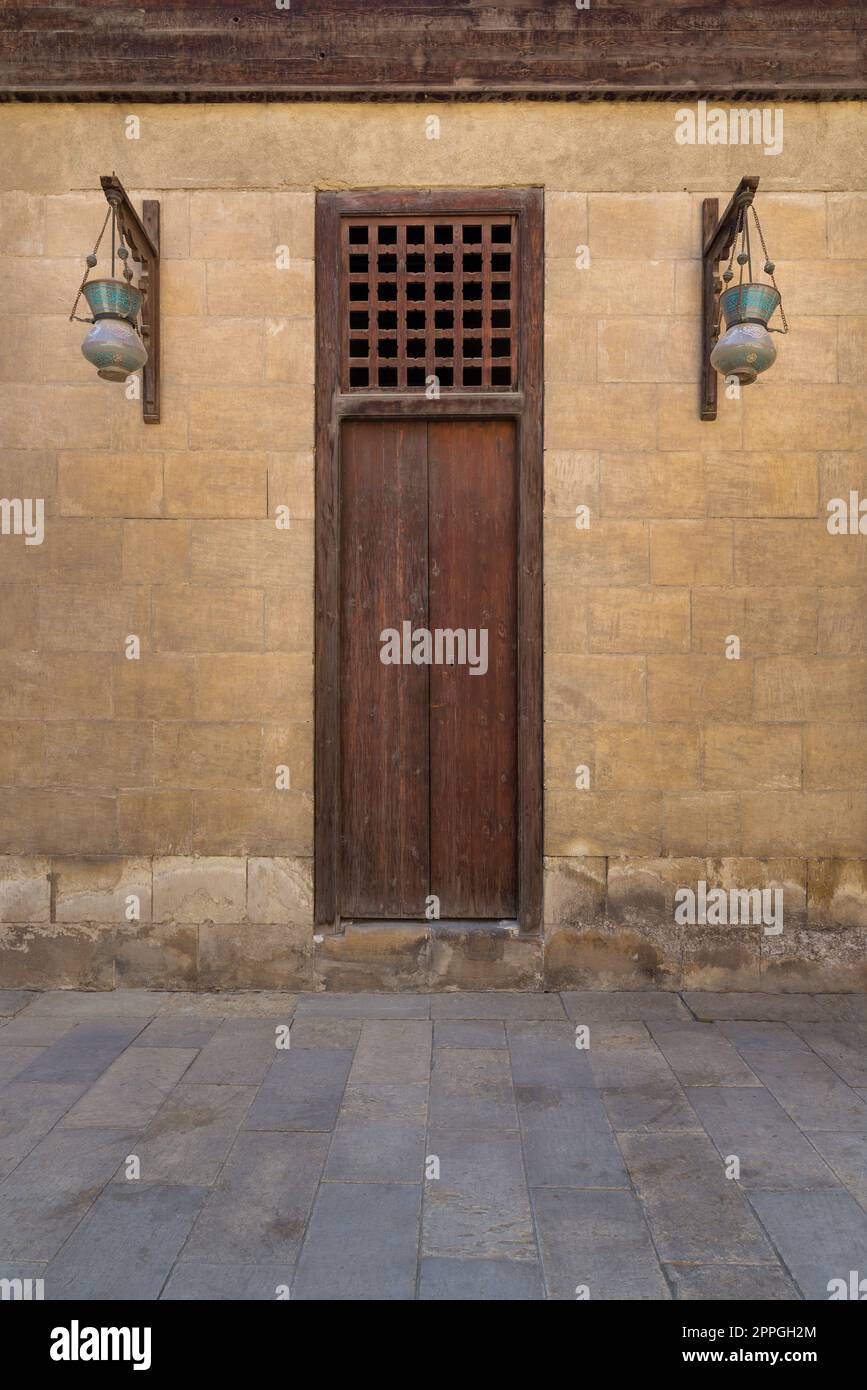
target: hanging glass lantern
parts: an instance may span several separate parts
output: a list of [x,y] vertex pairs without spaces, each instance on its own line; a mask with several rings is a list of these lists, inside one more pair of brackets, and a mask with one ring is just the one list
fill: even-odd
[[[725,321],[725,332],[719,338],[719,324],[715,335],[718,339],[710,357],[711,365],[726,377],[735,376],[742,385],[752,384],[760,374],[773,365],[777,352],[770,335],[775,332],[788,333],[788,325],[774,276],[775,264],[769,259],[757,212],[753,203],[752,211],[764,256],[763,270],[770,277],[770,284],[753,279],[747,207],[739,211],[728,267],[721,278],[728,287],[722,291],[719,302],[720,312]],[[732,268],[739,241],[741,248],[736,257],[740,270],[739,284],[732,286],[734,275]],[[782,328],[769,328],[769,322],[776,309],[780,309]]]
[[[138,319],[143,299],[142,291],[132,285],[133,272],[128,264],[129,252],[118,224],[115,204],[110,198],[110,207],[93,251],[86,259],[86,271],[69,319],[92,324],[82,344],[83,356],[95,366],[99,377],[108,381],[123,382],[147,362],[148,355],[138,331]],[[112,224],[112,276],[89,281],[90,272],[97,263],[97,252],[110,217]],[[92,311],[92,318],[84,319],[74,313],[82,293]],[[121,261],[123,268],[122,278],[115,275],[116,259]]]

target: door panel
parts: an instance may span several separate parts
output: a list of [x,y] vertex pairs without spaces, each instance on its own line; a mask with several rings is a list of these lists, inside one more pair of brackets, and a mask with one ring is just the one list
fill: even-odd
[[430,629],[487,629],[487,672],[473,675],[470,664],[431,666],[431,892],[439,896],[442,917],[514,917],[517,911],[516,564],[517,508],[514,425],[507,421],[431,423],[428,428]]
[[[341,757],[340,913],[357,917],[422,917],[428,893],[438,896],[442,918],[511,918],[517,915],[517,479],[515,426],[510,420],[418,422],[354,421],[343,425],[341,455]],[[437,629],[462,636],[487,632],[486,670],[474,675],[471,662],[383,665],[379,633],[407,622],[430,632],[434,654]]]
[[426,424],[412,422],[352,421],[343,426],[341,457],[341,743],[340,911],[346,915],[381,918],[422,915],[429,886],[428,670],[422,666],[381,664],[379,632],[410,619],[414,626],[427,626],[427,501]]

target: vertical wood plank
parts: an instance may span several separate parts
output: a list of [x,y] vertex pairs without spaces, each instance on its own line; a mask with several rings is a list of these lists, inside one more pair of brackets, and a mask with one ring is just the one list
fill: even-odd
[[517,504],[515,428],[511,421],[429,423],[430,549],[430,629],[488,630],[487,672],[473,675],[471,665],[431,665],[431,892],[439,897],[442,917],[506,918],[517,914]]
[[341,560],[340,685],[342,693],[341,737],[340,910],[343,916],[385,918],[423,915],[429,880],[428,671],[424,665],[382,664],[380,632],[410,622],[413,628],[427,626],[427,503],[426,424],[419,422],[347,421],[341,434]]

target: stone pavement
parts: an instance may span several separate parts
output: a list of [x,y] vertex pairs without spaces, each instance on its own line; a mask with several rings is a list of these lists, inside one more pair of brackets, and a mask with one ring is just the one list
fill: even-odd
[[[102,993],[0,991],[0,1278],[44,1278],[47,1299],[574,1299],[583,1287],[592,1299],[827,1299],[829,1280],[867,1277],[867,997],[699,993],[181,994],[127,990]],[[576,1048],[576,1025],[588,1028],[590,1048]],[[289,1049],[276,1044],[291,1023]]]

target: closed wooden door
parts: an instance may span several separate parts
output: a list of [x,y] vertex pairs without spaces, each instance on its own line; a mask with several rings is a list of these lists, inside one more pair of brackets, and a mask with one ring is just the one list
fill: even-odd
[[514,425],[508,421],[350,421],[342,429],[340,489],[340,631],[341,671],[339,900],[341,916],[360,918],[415,918],[424,916],[429,897],[438,898],[440,918],[513,918],[517,911],[517,499]]

